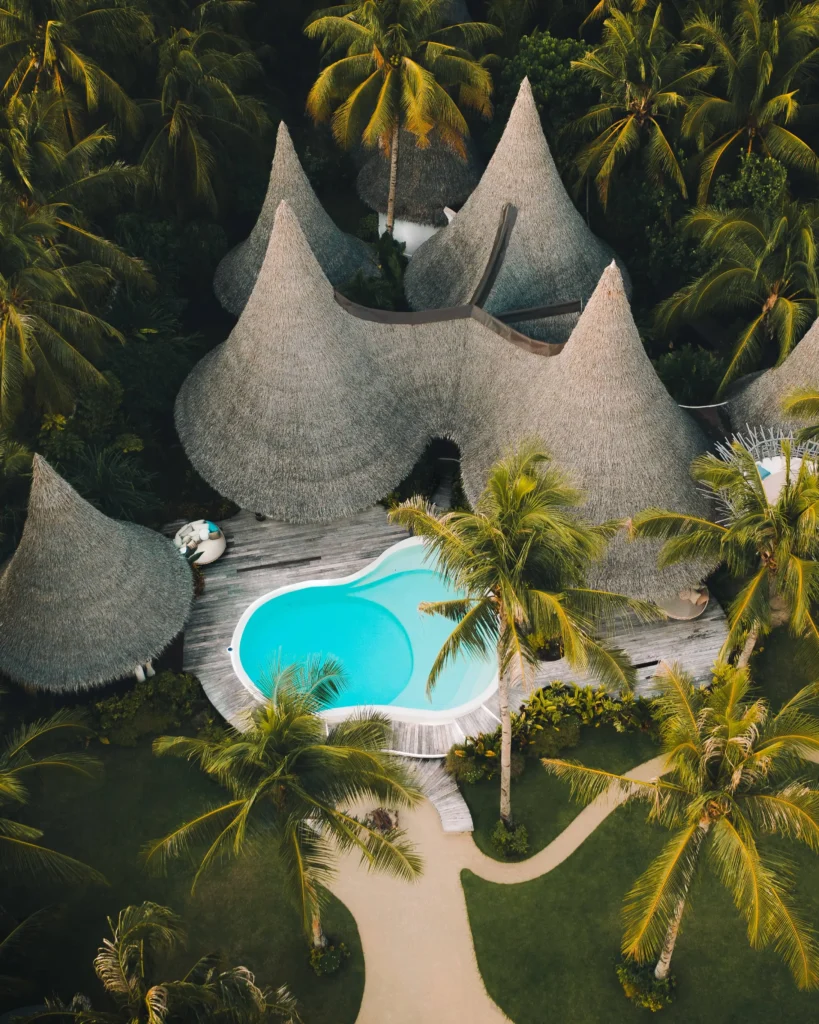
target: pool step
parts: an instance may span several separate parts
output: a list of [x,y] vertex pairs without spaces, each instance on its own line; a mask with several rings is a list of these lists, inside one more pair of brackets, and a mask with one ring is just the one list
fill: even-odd
[[411,768],[418,784],[438,812],[444,832],[453,833],[472,832],[474,828],[470,811],[462,795],[454,781],[446,772],[440,760],[422,760],[406,757],[406,762]]

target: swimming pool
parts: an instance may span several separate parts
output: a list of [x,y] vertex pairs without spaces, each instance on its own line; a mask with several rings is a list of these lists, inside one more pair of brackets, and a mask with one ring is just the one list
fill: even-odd
[[353,707],[379,708],[394,717],[410,721],[433,721],[451,718],[480,705],[497,687],[496,659],[462,654],[446,667],[429,698],[426,693],[427,677],[437,654],[454,626],[451,620],[418,612],[419,602],[451,599],[460,595],[424,561],[425,547],[421,538],[411,538],[394,545],[363,570],[346,578],[307,582],[285,587],[261,597],[246,610],[235,629],[231,650],[234,670],[247,687],[266,698],[265,679],[275,665],[303,662],[310,655],[335,656],[343,665],[349,683],[326,717],[341,718]]

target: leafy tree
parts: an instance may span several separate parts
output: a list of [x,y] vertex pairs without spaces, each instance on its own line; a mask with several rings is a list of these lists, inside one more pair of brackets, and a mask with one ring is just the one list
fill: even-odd
[[777,160],[752,152],[740,153],[737,173],[733,175],[722,175],[716,179],[713,192],[713,205],[722,210],[734,208],[747,209],[753,208],[775,210],[780,209],[788,197],[788,177],[786,168]]
[[205,2],[191,9],[186,25],[178,25],[156,43],[158,98],[143,102],[150,130],[143,149],[142,163],[157,193],[179,213],[198,207],[216,213],[219,188],[227,178],[227,169],[234,166],[236,148],[245,153],[254,140],[268,132],[269,118],[260,100],[241,91],[262,72],[260,62],[244,39],[224,27],[224,8],[245,6],[236,0],[213,4]]
[[748,939],[753,948],[772,947],[783,957],[800,988],[811,989],[819,985],[819,951],[813,931],[803,917],[792,891],[792,868],[784,858],[770,856],[759,843],[771,835],[806,844],[813,852],[819,852],[819,790],[809,768],[819,751],[819,724],[813,709],[817,699],[817,683],[802,689],[774,715],[767,701],[751,697],[748,671],[718,665],[713,688],[697,688],[689,675],[676,666],[662,666],[656,678],[660,694],[655,703],[667,768],[661,779],[636,779],[558,759],[543,759],[546,770],[570,783],[573,796],[584,804],[609,791],[624,800],[648,803],[648,818],[673,832],[662,852],[634,884],[625,899],[625,931],[621,947],[625,957],[643,964],[656,959],[655,978],[667,978],[679,930],[702,872],[709,867],[731,895],[746,924]]
[[184,1024],[196,1021],[207,1021],[216,1024],[260,1024],[273,1018],[296,1024],[301,1022],[296,1002],[284,985],[275,991],[263,990],[256,984],[254,976],[245,966],[228,966],[220,954],[202,956],[180,979],[169,981],[155,980],[158,971],[168,969],[161,963],[174,957],[186,945],[181,919],[168,908],[149,901],[121,910],[115,922],[108,917],[111,938],[105,938],[94,961],[95,971],[114,1010],[96,1010],[87,996],[77,995],[68,1005],[53,1001],[47,1011],[28,1019],[97,1024]]
[[208,841],[194,878],[194,887],[204,871],[222,857],[237,856],[260,842],[275,840],[291,888],[300,906],[304,926],[316,948],[327,944],[320,921],[336,853],[356,850],[367,865],[409,880],[419,875],[422,862],[399,830],[384,833],[357,820],[347,808],[358,801],[374,799],[389,806],[413,806],[421,795],[400,761],[383,751],[390,746],[391,724],[381,715],[358,715],[330,728],[319,713],[331,706],[345,685],[341,667],[332,658],[278,669],[261,686],[272,693],[269,702],[255,711],[247,733],[228,729],[221,738],[160,737],[154,744],[155,754],[187,758],[230,791],[230,799],[204,812],[148,847],[148,859],[162,863],[187,854],[192,844]]
[[777,14],[769,14],[764,0],[734,0],[730,27],[725,25],[719,11],[712,13],[700,8],[686,21],[685,37],[703,48],[710,64],[719,69],[711,82],[711,91],[700,93],[691,100],[683,122],[683,135],[696,141],[702,150],[698,197],[699,203],[706,204],[716,171],[729,156],[743,149],[774,157],[789,167],[819,175],[819,156],[797,131],[800,120],[800,104],[819,56],[819,2],[793,3]]
[[684,405],[704,405],[711,402],[724,373],[724,360],[711,351],[689,345],[685,345],[665,353],[656,360],[655,367],[659,376],[674,399]]
[[463,141],[470,133],[462,110],[473,110],[487,118],[491,113],[492,79],[487,69],[473,57],[469,49],[500,33],[496,27],[485,23],[473,22],[444,27],[448,0],[361,0],[315,13],[304,30],[310,38],[322,40],[322,53],[336,59],[323,69],[308,95],[307,110],[315,122],[331,122],[335,140],[347,150],[362,143],[369,148],[379,147],[392,159],[386,227],[388,234],[393,234],[400,128],[410,131],[420,148],[427,148],[431,131],[458,153],[465,154]]
[[127,0],[7,0],[0,12],[0,65],[4,79],[2,93],[8,98],[32,91],[53,91],[59,97],[70,145],[83,133],[77,115],[77,101],[81,100],[86,110],[93,115],[101,108],[112,111],[129,131],[135,131],[139,123],[139,110],[115,78],[103,68],[103,64],[113,65],[134,54],[152,38],[151,20],[144,10]]
[[635,610],[645,617],[656,615],[646,604],[585,586],[585,577],[592,561],[601,555],[620,524],[590,525],[577,512],[582,499],[557,470],[548,466],[549,455],[536,444],[528,444],[494,466],[473,511],[440,512],[421,496],[410,499],[391,511],[389,519],[426,539],[436,567],[464,597],[420,604],[422,613],[443,615],[457,624],[432,665],[427,687],[432,690],[446,665],[462,652],[497,655],[501,730],[501,777],[500,816],[507,825],[511,822],[511,718],[509,694],[514,675],[526,679],[544,639],[558,641],[569,664],[579,670],[591,669],[602,682],[627,690],[634,674],[624,654],[593,638],[593,629],[600,619],[625,610]]
[[713,495],[719,513],[715,522],[682,513],[650,508],[636,515],[630,524],[634,537],[665,541],[659,556],[660,567],[688,560],[710,563],[724,562],[732,575],[745,581],[729,609],[729,631],[723,649],[723,655],[742,645],[737,665],[746,665],[758,639],[776,625],[787,623],[792,633],[819,644],[819,620],[815,612],[819,595],[819,530],[815,511],[819,505],[819,462],[805,454],[798,471],[791,472],[791,459],[797,454],[787,440],[781,443],[786,465],[786,479],[775,501],[768,500],[753,453],[736,440],[723,450],[724,458],[708,453],[695,459],[691,466],[694,479]]
[[645,172],[653,182],[672,181],[683,196],[687,195],[686,184],[674,140],[678,120],[696,91],[707,82],[714,69],[709,65],[689,66],[701,52],[699,44],[677,41],[662,23],[662,6],[658,4],[653,12],[627,13],[614,9],[604,23],[602,43],[571,65],[601,94],[601,101],[572,124],[572,131],[580,135],[593,134],[594,138],[579,150],[576,161],[581,182],[593,179],[604,207],[608,202],[612,180],[627,160],[640,150]]
[[806,427],[796,437],[801,442],[819,439],[819,389],[803,389],[795,392],[786,399],[783,411],[790,416],[813,421],[813,425]]
[[[25,780],[38,771],[65,770],[91,779],[99,772],[99,760],[83,753],[61,750],[55,753],[40,753],[44,740],[66,736],[87,735],[88,730],[80,716],[70,711],[60,711],[48,718],[26,724],[7,735],[0,750],[0,803],[19,808],[27,803],[29,795]],[[3,816],[0,820],[0,861],[5,871],[26,871],[37,876],[46,875],[68,882],[104,882],[102,876],[92,868],[64,854],[40,845],[43,833],[39,828]]]
[[776,345],[779,363],[787,357],[819,310],[819,281],[816,258],[817,236],[819,229],[819,204],[787,201],[775,209],[763,207],[739,210],[705,207],[694,211],[683,220],[684,231],[699,240],[700,252],[711,264],[703,273],[656,307],[656,323],[664,333],[680,322],[694,323],[711,313],[736,310],[744,319],[721,385],[721,390],[739,375],[757,366],[766,345]]

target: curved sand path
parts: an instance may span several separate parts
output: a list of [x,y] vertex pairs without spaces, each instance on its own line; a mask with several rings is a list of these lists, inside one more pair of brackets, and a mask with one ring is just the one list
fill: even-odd
[[[541,851],[523,862],[509,863],[496,861],[480,852],[470,834],[444,834],[435,808],[426,800],[414,811],[402,812],[402,822],[424,858],[424,873],[417,883],[411,884],[367,871],[352,854],[344,857],[332,889],[351,911],[357,922],[365,958],[365,989],[357,1024],[500,1024],[508,1019],[486,993],[476,960],[459,872],[467,868],[487,881],[511,884],[531,880],[551,871],[572,854],[621,802],[617,795],[606,794],[582,810],[563,832]],[[659,756],[625,773],[631,777],[649,779],[662,774],[664,760]]]

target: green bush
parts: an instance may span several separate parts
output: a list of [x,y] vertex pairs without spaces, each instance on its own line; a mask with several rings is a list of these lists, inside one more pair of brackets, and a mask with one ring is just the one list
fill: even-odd
[[[491,780],[500,770],[501,746],[501,730],[499,725],[495,732],[482,734],[474,738],[468,736],[463,744],[455,744],[450,750],[445,761],[445,768],[458,781],[466,783],[475,783],[484,779]],[[520,776],[526,767],[523,755],[517,750],[513,732],[513,750],[511,760],[511,774],[513,778]]]
[[493,830],[491,837],[492,842],[496,849],[506,858],[522,857],[527,855],[529,851],[528,832],[524,825],[513,823],[507,824],[500,818]]
[[616,972],[627,998],[637,1006],[656,1012],[672,1004],[676,982],[671,975],[661,981],[654,977],[654,965],[641,965],[627,958],[616,965]]
[[334,974],[340,970],[345,960],[351,955],[345,943],[341,942],[337,945],[328,945],[324,947],[312,947],[310,954],[310,966],[318,977]]
[[137,683],[128,692],[96,702],[93,706],[96,732],[104,739],[120,746],[134,746],[142,736],[160,734],[172,728],[178,728],[209,706],[199,683],[195,676],[167,671]]
[[581,724],[578,718],[572,717],[567,717],[558,725],[546,725],[536,732],[527,745],[527,753],[538,758],[545,757],[555,757],[564,749],[576,746],[579,742]]

